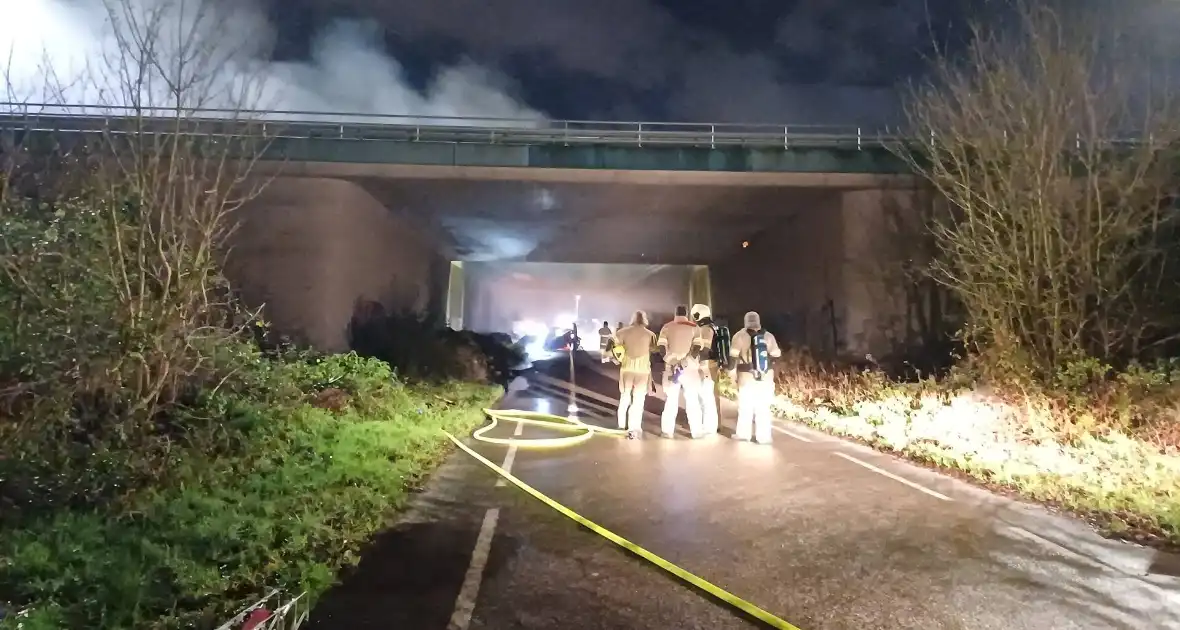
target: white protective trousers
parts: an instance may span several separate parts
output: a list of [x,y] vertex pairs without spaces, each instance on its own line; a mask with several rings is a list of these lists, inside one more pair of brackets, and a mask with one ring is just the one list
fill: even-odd
[[645,403],[650,381],[650,373],[642,372],[622,371],[620,375],[620,396],[617,411],[618,428],[636,432],[641,431]]
[[746,441],[753,437],[758,443],[770,443],[772,439],[772,426],[773,418],[771,408],[775,392],[773,374],[768,374],[760,381],[754,379],[750,373],[738,373],[738,416],[735,437]]
[[710,367],[701,367],[701,380],[699,390],[699,397],[701,408],[701,429],[703,434],[707,435],[716,434],[719,428],[718,405],[715,392],[715,368],[711,368],[712,362],[710,362]]
[[700,397],[700,379],[699,370],[692,368],[687,368],[682,371],[677,381],[672,383],[670,370],[666,369],[663,381],[663,388],[666,399],[661,418],[661,433],[667,435],[674,434],[675,426],[680,404],[681,393],[683,393],[684,403],[690,433],[694,438],[702,436]]

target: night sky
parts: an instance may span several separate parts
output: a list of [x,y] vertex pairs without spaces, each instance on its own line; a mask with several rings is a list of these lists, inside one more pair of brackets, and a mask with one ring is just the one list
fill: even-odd
[[422,89],[438,69],[466,60],[499,72],[506,90],[532,107],[558,118],[691,120],[863,124],[891,120],[896,113],[896,86],[921,73],[934,47],[962,40],[967,15],[986,15],[985,0],[270,0],[269,12],[280,33],[275,55],[290,60],[306,58],[316,30],[334,19],[361,19],[376,25],[387,51],[403,65],[409,82]]

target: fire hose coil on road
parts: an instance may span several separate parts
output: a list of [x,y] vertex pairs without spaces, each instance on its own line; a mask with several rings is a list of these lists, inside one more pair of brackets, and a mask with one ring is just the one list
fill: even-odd
[[[531,486],[477,452],[450,433],[446,433],[447,437],[466,453],[519,488],[563,515],[636,556],[652,564],[742,613],[771,627],[783,630],[800,630],[798,627],[754,604],[680,567],[582,516]],[[600,427],[584,423],[573,417],[565,417],[547,413],[510,409],[484,409],[491,422],[472,433],[472,438],[478,441],[501,445],[514,445],[520,448],[553,448],[571,446],[587,441],[597,434],[616,438],[625,436],[626,431]],[[511,421],[552,430],[575,433],[575,435],[551,438],[496,438],[487,436],[501,421]]]

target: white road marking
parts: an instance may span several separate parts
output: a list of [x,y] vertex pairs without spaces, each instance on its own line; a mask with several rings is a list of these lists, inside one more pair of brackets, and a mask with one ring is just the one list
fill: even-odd
[[477,539],[470,563],[464,578],[461,589],[457,597],[453,613],[447,626],[447,630],[465,630],[469,627],[488,559],[491,545],[499,514],[499,508],[491,508],[485,514]]
[[901,483],[926,494],[944,501],[954,501],[949,497],[942,494],[870,464],[850,455],[838,451],[834,454],[876,473]]
[[[529,389],[544,394],[557,397],[564,396],[566,392],[563,392],[559,389],[551,385],[533,384]],[[581,408],[612,414],[616,411],[609,407],[604,404],[585,400],[579,401]]]
[[[517,450],[517,445],[513,443],[509,445],[506,455],[501,466],[506,472],[511,472]],[[524,424],[517,421],[513,437],[519,437],[522,433]],[[503,487],[507,485],[503,476],[500,476],[495,483],[495,487]]]
[[[536,384],[543,384],[556,389],[561,392],[566,393],[573,391],[587,398],[601,402],[613,409],[618,403],[618,399],[613,399],[597,392],[542,374],[536,374],[530,377],[536,379]],[[644,416],[659,419],[659,415],[645,409]],[[647,397],[654,397],[650,392]]]
[[813,440],[802,435],[777,425],[772,425],[772,428],[776,431],[795,439],[803,442],[812,443]]

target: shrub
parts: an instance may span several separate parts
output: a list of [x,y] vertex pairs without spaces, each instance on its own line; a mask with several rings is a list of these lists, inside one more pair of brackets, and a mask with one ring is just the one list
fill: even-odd
[[[261,358],[236,382],[202,396],[200,405],[184,411],[188,417],[204,414],[217,422],[219,448],[209,450],[213,440],[174,445],[171,473],[152,484],[125,490],[105,505],[24,512],[18,522],[6,523],[0,546],[0,601],[14,602],[10,610],[29,608],[24,627],[211,627],[272,587],[315,597],[334,581],[338,569],[355,562],[362,543],[383,526],[412,484],[446,451],[440,430],[468,431],[481,421],[480,409],[498,396],[493,389],[472,384],[412,385],[393,379],[387,363],[351,355],[280,361]],[[246,395],[262,383],[293,396],[284,405]],[[342,408],[316,408],[320,393],[337,390],[348,399]]]
[[456,379],[469,381],[505,383],[512,369],[524,360],[524,352],[505,335],[485,334],[449,329],[438,316],[410,312],[388,313],[380,305],[370,304],[359,308],[350,325],[350,344],[359,354],[387,361],[398,373],[413,377],[437,380]]
[[389,363],[356,355],[318,356],[267,342],[270,328],[234,303],[221,275],[219,255],[228,204],[182,163],[174,180],[134,171],[121,180],[100,178],[86,161],[48,160],[62,180],[47,188],[33,178],[18,186],[0,178],[0,301],[13,307],[0,312],[0,607],[9,612],[0,627],[197,628],[213,626],[270,588],[316,595],[357,552],[446,445],[439,429],[466,431],[497,394],[490,388],[444,381],[414,385],[396,377]]
[[[0,185],[0,300],[11,307],[0,313],[0,498],[8,513],[17,507],[105,502],[122,488],[134,487],[167,473],[173,463],[174,444],[217,429],[199,420],[171,413],[176,406],[186,406],[202,388],[240,369],[235,365],[216,362],[216,351],[241,336],[246,319],[225,299],[225,284],[211,250],[218,241],[220,214],[160,213],[130,188],[79,188],[77,193],[30,199]],[[174,223],[172,233],[158,229],[161,220]]]

